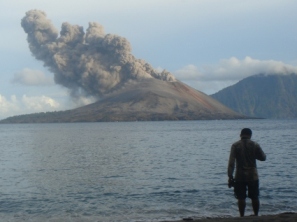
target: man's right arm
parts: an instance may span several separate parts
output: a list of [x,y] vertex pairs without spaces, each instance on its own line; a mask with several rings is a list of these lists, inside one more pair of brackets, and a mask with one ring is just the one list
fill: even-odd
[[236,146],[232,145],[229,158],[228,167],[228,176],[229,178],[233,178],[233,174],[235,167],[235,147]]
[[259,144],[257,144],[256,155],[256,159],[261,161],[265,161],[266,159],[266,155],[263,151]]

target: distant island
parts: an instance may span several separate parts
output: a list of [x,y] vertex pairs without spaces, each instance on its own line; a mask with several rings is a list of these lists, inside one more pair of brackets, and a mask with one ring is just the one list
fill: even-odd
[[246,119],[257,118],[280,119],[290,119],[297,118],[297,74],[283,75],[269,75],[259,74],[243,79],[236,84],[228,87],[210,96],[196,90],[177,80],[173,82],[164,81],[156,79],[146,79],[134,81],[124,84],[122,88],[106,96],[94,103],[89,105],[70,110],[28,114],[9,117],[0,121],[0,123],[49,123],[84,122],[103,122],[126,121],[153,121],[176,120],[203,120],[226,119]]
[[71,110],[52,112],[29,114],[10,117],[0,121],[0,123],[54,123],[77,122],[101,122],[124,121],[153,121],[176,120],[203,120],[226,119],[244,119],[248,117],[239,114],[228,108],[209,96],[190,87],[180,81],[170,82],[154,79],[147,79],[142,81],[129,82],[120,90],[92,104]]

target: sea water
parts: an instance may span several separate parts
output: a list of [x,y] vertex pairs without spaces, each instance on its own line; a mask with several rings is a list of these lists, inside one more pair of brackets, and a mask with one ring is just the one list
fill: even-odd
[[[169,219],[173,220],[188,217],[198,218],[205,217],[223,217],[238,216],[236,201],[233,195],[233,190],[227,187],[227,165],[231,144],[239,139],[240,130],[245,127],[250,127],[253,131],[253,139],[260,144],[267,156],[267,161],[257,163],[260,177],[260,196],[261,205],[260,214],[274,214],[282,212],[297,212],[297,140],[297,120],[224,120],[219,121],[185,121],[139,122],[83,123],[53,124],[22,124],[0,125],[0,221],[71,221],[159,221]],[[247,201],[247,214],[252,214],[251,204]]]

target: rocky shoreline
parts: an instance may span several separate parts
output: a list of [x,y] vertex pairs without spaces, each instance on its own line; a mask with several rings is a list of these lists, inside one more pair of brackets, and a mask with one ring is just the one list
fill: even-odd
[[177,221],[161,221],[164,222],[187,222],[185,221],[194,222],[241,222],[296,222],[297,220],[297,213],[289,212],[285,212],[275,215],[262,215],[257,217],[255,216],[236,217],[220,218],[203,218],[199,219],[185,218],[181,220]]

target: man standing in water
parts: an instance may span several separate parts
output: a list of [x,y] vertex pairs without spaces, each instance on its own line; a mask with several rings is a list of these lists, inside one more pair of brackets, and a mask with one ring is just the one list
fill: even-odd
[[[252,132],[250,128],[243,128],[240,135],[241,139],[232,145],[229,160],[228,167],[229,187],[234,186],[234,192],[235,196],[238,201],[238,207],[241,218],[244,216],[246,204],[246,192],[248,189],[248,196],[252,201],[252,205],[255,216],[258,216],[260,202],[259,201],[259,181],[257,169],[256,160],[264,161],[266,160],[266,156],[261,148],[258,143],[251,140]],[[236,167],[235,182],[233,178],[233,174],[236,162]]]

